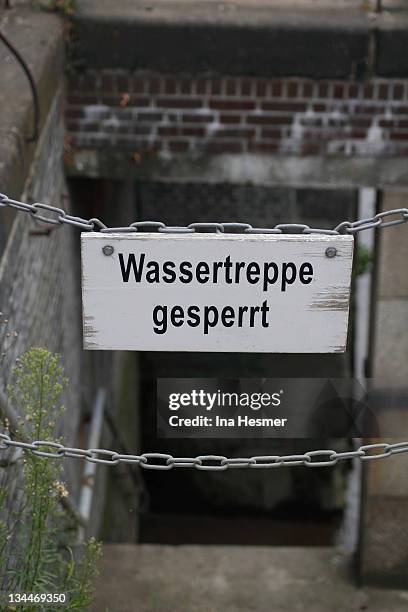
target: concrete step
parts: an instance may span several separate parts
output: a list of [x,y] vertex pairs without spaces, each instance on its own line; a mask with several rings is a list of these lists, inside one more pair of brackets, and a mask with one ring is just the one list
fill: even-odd
[[408,591],[384,590],[373,588],[358,589],[347,576],[345,559],[340,556],[331,548],[246,547],[208,546],[118,545],[105,545],[103,558],[100,563],[100,575],[97,581],[95,602],[91,612],[272,612],[327,612],[334,609],[338,612],[351,612],[365,610],[372,612],[406,612],[408,605]]
[[[340,79],[370,74],[371,39],[369,31],[375,27],[376,35],[377,59],[375,66],[377,74],[385,77],[405,75],[408,70],[408,56],[405,52],[408,38],[406,0],[393,2],[392,10],[374,16],[369,10],[362,10],[363,1],[359,0],[255,0],[192,2],[188,0],[157,0],[147,3],[143,0],[81,0],[75,13],[76,39],[80,53],[79,58],[87,68],[112,68],[187,73],[213,72],[227,75],[298,76]],[[383,1],[384,9],[389,8],[389,2]]]

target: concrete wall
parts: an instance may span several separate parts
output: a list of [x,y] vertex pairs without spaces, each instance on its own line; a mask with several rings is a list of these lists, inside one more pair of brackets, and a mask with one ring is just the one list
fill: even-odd
[[[407,398],[408,356],[408,272],[406,263],[408,259],[408,242],[406,225],[380,231],[377,240],[377,276],[374,289],[375,309],[372,334],[371,374],[374,378],[374,388],[399,392],[402,399],[392,405],[386,403],[384,407],[387,411],[392,410],[393,418],[400,426],[401,434],[399,438],[385,441],[397,442],[407,439],[408,425]],[[408,531],[406,524],[408,509],[408,477],[406,457],[397,455],[384,461],[371,462],[364,468],[364,489],[361,540],[360,569],[363,580],[405,586],[408,567]],[[381,201],[381,210],[406,207],[407,191],[396,190],[384,192]]]
[[[0,343],[3,351],[0,378],[1,388],[5,391],[15,359],[29,347],[42,346],[55,353],[61,354],[66,374],[70,380],[70,386],[63,399],[67,410],[60,425],[60,432],[69,445],[75,442],[81,411],[81,387],[80,383],[81,363],[80,349],[81,345],[79,314],[80,307],[77,281],[70,263],[75,246],[73,232],[49,228],[45,231],[31,219],[22,215],[16,217],[0,265],[0,301],[3,321],[9,321],[0,326]],[[45,125],[22,197],[50,203],[66,208],[68,204],[61,153],[63,144],[64,128],[61,118],[61,90],[55,97]],[[74,495],[78,484],[74,467],[71,462],[67,467],[67,478],[74,488]]]
[[[0,389],[7,397],[7,386],[15,359],[30,347],[40,346],[60,354],[70,385],[63,398],[65,412],[57,431],[68,446],[88,446],[88,424],[97,390],[101,385],[108,391],[108,408],[115,413],[115,398],[122,384],[121,376],[113,373],[121,369],[120,360],[111,354],[97,355],[84,354],[82,348],[79,255],[79,232],[73,228],[49,226],[35,223],[28,215],[0,208]],[[0,177],[1,191],[12,197],[29,202],[39,201],[74,212],[66,182],[63,162],[65,131],[63,108],[65,95],[62,23],[59,18],[20,4],[7,11],[1,25],[2,29],[29,63],[37,89],[40,103],[39,134],[34,143],[27,140],[33,132],[32,97],[25,74],[5,46],[0,46],[2,76],[0,129],[2,136],[0,144]],[[98,534],[104,510],[106,472],[98,468],[92,516],[87,534]],[[64,476],[72,504],[77,505],[81,484],[82,462],[68,459],[64,463]],[[11,495],[18,488],[22,462],[12,467],[0,468],[0,486],[7,487]],[[109,447],[113,440],[105,427],[102,443]],[[0,406],[2,420],[4,406]]]

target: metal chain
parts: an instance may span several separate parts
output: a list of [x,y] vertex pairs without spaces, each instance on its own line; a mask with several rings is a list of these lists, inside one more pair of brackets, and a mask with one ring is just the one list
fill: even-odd
[[57,442],[38,440],[28,443],[12,440],[8,434],[0,432],[0,451],[6,451],[11,448],[17,448],[41,458],[61,459],[65,457],[81,459],[94,463],[112,466],[116,466],[120,463],[137,465],[145,469],[158,470],[169,470],[175,468],[193,468],[205,471],[223,471],[229,468],[272,468],[302,466],[313,468],[318,467],[332,467],[342,460],[357,459],[364,461],[378,460],[402,453],[408,452],[408,442],[390,443],[379,443],[360,446],[357,450],[346,452],[339,452],[327,449],[310,451],[302,454],[290,455],[273,455],[255,456],[248,458],[229,458],[218,455],[204,455],[193,457],[175,457],[169,454],[152,452],[139,455],[121,454],[111,450],[103,449],[84,449],[67,447]]
[[[167,470],[177,467],[193,467],[198,470],[211,471],[223,471],[229,468],[269,468],[298,466],[313,467],[328,467],[336,465],[338,461],[357,458],[363,461],[380,459],[408,451],[408,441],[393,444],[381,443],[361,446],[355,451],[339,453],[333,450],[313,450],[300,455],[279,455],[257,456],[246,458],[229,458],[217,455],[204,455],[191,458],[180,458],[164,453],[145,453],[140,455],[120,454],[114,451],[103,449],[83,449],[67,447],[57,442],[43,441],[35,441],[28,443],[13,440],[4,432],[0,437],[0,451],[5,451],[11,448],[19,448],[38,457],[60,459],[64,457],[84,459],[90,462],[107,465],[116,465],[120,463],[138,465],[144,469]],[[109,227],[97,218],[87,219],[71,215],[60,208],[41,203],[26,204],[0,193],[0,208],[5,207],[28,213],[34,220],[50,225],[71,225],[83,231],[99,231],[105,233],[128,233],[141,232],[178,233],[210,232],[218,233],[273,234],[287,233],[336,235],[347,234],[354,234],[367,229],[390,227],[408,222],[408,208],[395,209],[379,213],[371,217],[352,222],[344,221],[331,230],[314,228],[301,224],[279,224],[272,228],[256,228],[246,223],[193,223],[185,227],[166,226],[163,222],[151,221],[135,222],[126,227]],[[387,220],[390,216],[396,219]]]
[[[19,211],[28,213],[32,218],[43,223],[54,225],[71,225],[83,231],[99,231],[103,233],[132,233],[136,232],[181,233],[207,232],[216,233],[274,234],[290,233],[303,234],[321,234],[328,235],[355,234],[364,230],[376,228],[383,228],[401,224],[408,222],[408,208],[400,208],[379,213],[371,217],[354,221],[343,221],[333,229],[326,229],[312,228],[307,225],[290,223],[279,224],[272,228],[258,228],[246,223],[193,223],[184,227],[168,226],[161,222],[153,221],[141,221],[132,223],[125,227],[108,227],[100,220],[96,218],[87,219],[71,215],[60,208],[38,202],[31,204],[12,199],[5,195],[0,193],[0,208],[7,207]],[[394,219],[388,220],[389,217],[395,217]]]

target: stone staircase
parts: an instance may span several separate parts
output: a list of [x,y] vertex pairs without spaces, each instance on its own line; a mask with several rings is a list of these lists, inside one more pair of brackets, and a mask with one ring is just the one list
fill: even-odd
[[331,548],[295,547],[187,546],[139,545],[105,545],[92,612],[328,612],[332,610],[339,612],[405,612],[408,608],[408,591],[384,590],[373,588],[358,589],[351,581],[346,569],[346,560]]

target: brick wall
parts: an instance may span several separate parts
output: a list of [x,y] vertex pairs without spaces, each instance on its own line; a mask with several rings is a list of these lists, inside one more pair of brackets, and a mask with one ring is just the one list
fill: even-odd
[[[25,215],[17,214],[15,218],[0,264],[0,344],[2,353],[0,359],[0,388],[6,393],[11,371],[17,357],[32,346],[41,346],[61,355],[65,371],[71,383],[63,399],[66,410],[60,425],[60,433],[69,444],[75,445],[81,410],[81,348],[79,286],[75,278],[75,270],[68,264],[72,260],[75,247],[73,232],[55,229],[46,231]],[[64,132],[61,111],[61,95],[55,98],[44,127],[22,196],[24,200],[39,201],[67,208],[66,189],[62,160],[62,151]],[[75,488],[78,483],[77,473],[78,467],[66,462],[68,482]],[[10,472],[0,470],[0,483],[10,476]]]
[[87,73],[70,81],[66,122],[72,148],[100,148],[108,146],[128,151],[136,162],[143,153],[157,154],[168,159],[180,153],[210,154],[235,153],[347,156],[403,156],[408,154],[408,81],[377,79],[363,83],[340,81],[300,79],[224,78],[201,76],[190,78],[154,73],[103,70]]

